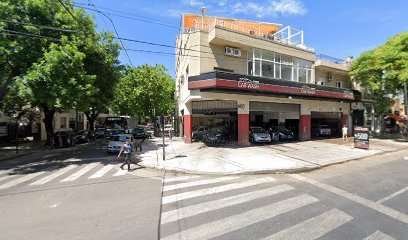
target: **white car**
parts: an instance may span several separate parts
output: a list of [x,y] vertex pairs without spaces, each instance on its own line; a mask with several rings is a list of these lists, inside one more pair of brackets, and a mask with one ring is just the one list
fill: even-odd
[[118,153],[123,145],[127,140],[132,144],[133,142],[133,136],[130,134],[118,134],[120,135],[115,135],[111,137],[110,141],[108,142],[107,151],[109,153]]
[[250,142],[255,143],[269,143],[272,141],[271,136],[267,131],[260,127],[251,127],[250,130]]

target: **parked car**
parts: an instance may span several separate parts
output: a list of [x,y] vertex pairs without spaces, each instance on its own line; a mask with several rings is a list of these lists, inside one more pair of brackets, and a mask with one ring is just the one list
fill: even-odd
[[140,139],[147,138],[147,135],[145,129],[142,127],[136,127],[131,130],[131,133],[135,139]]
[[89,131],[85,130],[81,130],[83,131],[78,131],[74,136],[74,143],[76,144],[80,143],[84,143],[89,142],[90,139],[88,138],[90,137],[89,134],[90,134]]
[[54,133],[54,147],[69,147],[74,145],[74,132],[71,130],[73,129],[60,129]]
[[118,153],[123,145],[127,140],[133,143],[133,136],[130,134],[119,134],[117,135],[113,135],[108,143],[107,150],[108,153]]
[[316,136],[319,137],[319,136],[326,137],[331,135],[332,133],[332,132],[331,128],[327,125],[319,125],[316,131],[317,131],[316,134],[317,132]]
[[165,124],[164,127],[164,132],[165,136],[170,136],[171,133],[171,136],[174,136],[174,129],[172,125],[173,124]]
[[271,136],[266,130],[261,127],[251,127],[250,130],[250,136],[249,134],[250,142],[253,143],[269,143],[272,141]]
[[224,130],[219,128],[212,128],[205,132],[205,133],[203,136],[203,142],[209,145],[214,145],[225,144],[226,142],[226,135]]
[[195,131],[193,131],[192,135],[192,139],[196,141],[202,141],[205,135],[208,131],[208,128],[204,126],[201,127],[200,127]]
[[294,132],[284,127],[273,127],[269,129],[269,132],[273,141],[286,141],[295,140],[295,137]]
[[95,131],[95,137],[98,138],[103,138],[105,135],[105,128],[96,128]]

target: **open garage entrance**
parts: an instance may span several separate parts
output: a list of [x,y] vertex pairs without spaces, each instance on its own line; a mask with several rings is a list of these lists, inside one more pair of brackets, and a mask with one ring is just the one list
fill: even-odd
[[218,139],[210,141],[216,143],[233,143],[237,142],[238,131],[237,118],[237,105],[236,101],[207,100],[203,101],[198,101],[192,102],[192,136],[194,141],[207,141],[206,136],[210,135]]
[[314,138],[325,138],[340,137],[341,135],[341,113],[339,112],[311,112],[311,137]]
[[280,131],[285,132],[288,130],[293,133],[296,140],[299,136],[299,125],[300,109],[300,105],[296,104],[275,103],[267,102],[257,102],[251,101],[249,105],[250,119],[250,127],[261,127],[267,130]]

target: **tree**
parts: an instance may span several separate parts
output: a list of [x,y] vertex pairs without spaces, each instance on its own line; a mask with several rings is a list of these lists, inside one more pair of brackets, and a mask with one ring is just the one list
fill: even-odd
[[56,0],[2,0],[0,3],[0,67],[0,103],[10,88],[16,78],[24,76],[30,67],[41,59],[52,43],[56,43],[64,36],[82,36],[82,38],[90,35],[94,28],[92,19],[81,10],[73,10],[71,5],[67,3],[71,8],[71,12],[75,15],[75,20]]
[[141,118],[148,117],[152,118],[157,115],[164,115],[172,113],[174,110],[174,96],[175,86],[174,81],[165,68],[161,65],[150,66],[148,65],[142,65],[135,68],[126,69],[122,78],[120,79],[115,91],[115,97],[113,103],[113,108],[117,113],[140,117]]
[[374,104],[375,111],[380,118],[389,110],[391,100],[391,96],[395,96],[399,92],[403,91],[404,84],[408,84],[408,32],[401,33],[391,38],[384,44],[370,51],[365,52],[358,57],[353,63],[351,69],[350,74],[353,80],[360,84],[371,97],[375,101]]
[[83,64],[85,54],[79,51],[75,43],[66,43],[62,45],[52,44],[49,51],[45,53],[43,59],[39,62],[34,64],[28,71],[25,77],[16,79],[16,85],[20,96],[22,96],[26,99],[30,99],[31,105],[40,107],[44,114],[44,121],[47,134],[47,143],[52,145],[53,133],[53,118],[56,111],[73,108],[82,94],[88,94],[92,89],[92,85],[96,77],[90,75],[86,75]]
[[110,103],[112,102],[114,94],[114,90],[120,76],[119,68],[120,69],[118,58],[120,47],[118,43],[113,41],[113,35],[106,33],[97,34],[97,38],[84,50],[86,56],[84,60],[84,65],[86,74],[95,76],[96,78],[91,91],[87,94],[82,94],[79,103],[79,110],[83,111],[87,117],[91,134],[93,136],[94,128],[94,123],[99,113],[107,111]]

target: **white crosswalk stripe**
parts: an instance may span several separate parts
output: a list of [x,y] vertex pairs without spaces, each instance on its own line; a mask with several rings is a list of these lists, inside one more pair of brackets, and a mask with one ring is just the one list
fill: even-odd
[[89,177],[89,179],[99,178],[103,176],[117,165],[109,164],[105,166],[99,170]]
[[0,178],[0,182],[13,177],[15,175],[4,175],[6,176],[1,176]]
[[47,183],[68,172],[76,168],[78,166],[76,165],[69,165],[51,174],[36,181],[30,184],[31,185],[41,185]]
[[114,177],[118,176],[122,176],[128,174],[129,171],[127,170],[121,169],[119,168],[115,174],[113,174]]
[[197,197],[219,193],[232,190],[240,189],[252,186],[258,185],[263,183],[275,181],[274,180],[273,178],[265,177],[267,178],[262,178],[254,179],[243,182],[233,183],[220,186],[202,189],[176,194],[165,196],[162,199],[162,204],[167,204],[179,201]]
[[197,181],[189,182],[182,183],[173,185],[167,185],[163,187],[163,190],[164,192],[178,189],[190,187],[205,185],[227,181],[233,180],[238,178],[240,177],[222,177],[220,178],[206,179]]
[[0,186],[0,190],[12,187],[17,185],[28,181],[34,178],[39,176],[45,172],[40,171],[42,172],[36,172],[25,175],[22,176],[14,179],[1,185]]
[[92,163],[88,164],[76,172],[66,178],[60,181],[63,182],[68,182],[73,181],[77,179],[88,172],[94,168],[99,164],[97,163]]
[[390,237],[391,236],[385,234],[380,231],[377,231],[375,232],[369,236],[363,239],[364,240],[395,240],[394,238]]
[[303,222],[288,228],[270,236],[263,239],[264,240],[276,240],[280,239],[291,240],[295,240],[299,239],[306,240],[313,240],[319,238],[324,235],[342,225],[352,220],[353,217],[337,209],[332,209],[318,216],[309,219]]
[[201,177],[197,175],[194,175],[190,176],[180,176],[165,178],[164,182],[167,183],[182,181],[190,180],[199,178]]
[[171,222],[194,216],[203,213],[221,209],[227,207],[251,201],[257,199],[274,195],[280,193],[292,190],[295,188],[285,184],[269,188],[241,194],[235,195],[218,200],[211,201],[198,204],[190,206],[183,207],[178,209],[162,213],[161,224],[165,224]]
[[305,194],[275,203],[232,216],[195,227],[180,231],[180,232],[166,236],[162,239],[168,240],[175,239],[187,239],[191,240],[198,239],[208,239],[217,237],[230,232],[235,231],[248,226],[274,217],[311,204],[319,201],[319,200],[311,196]]

